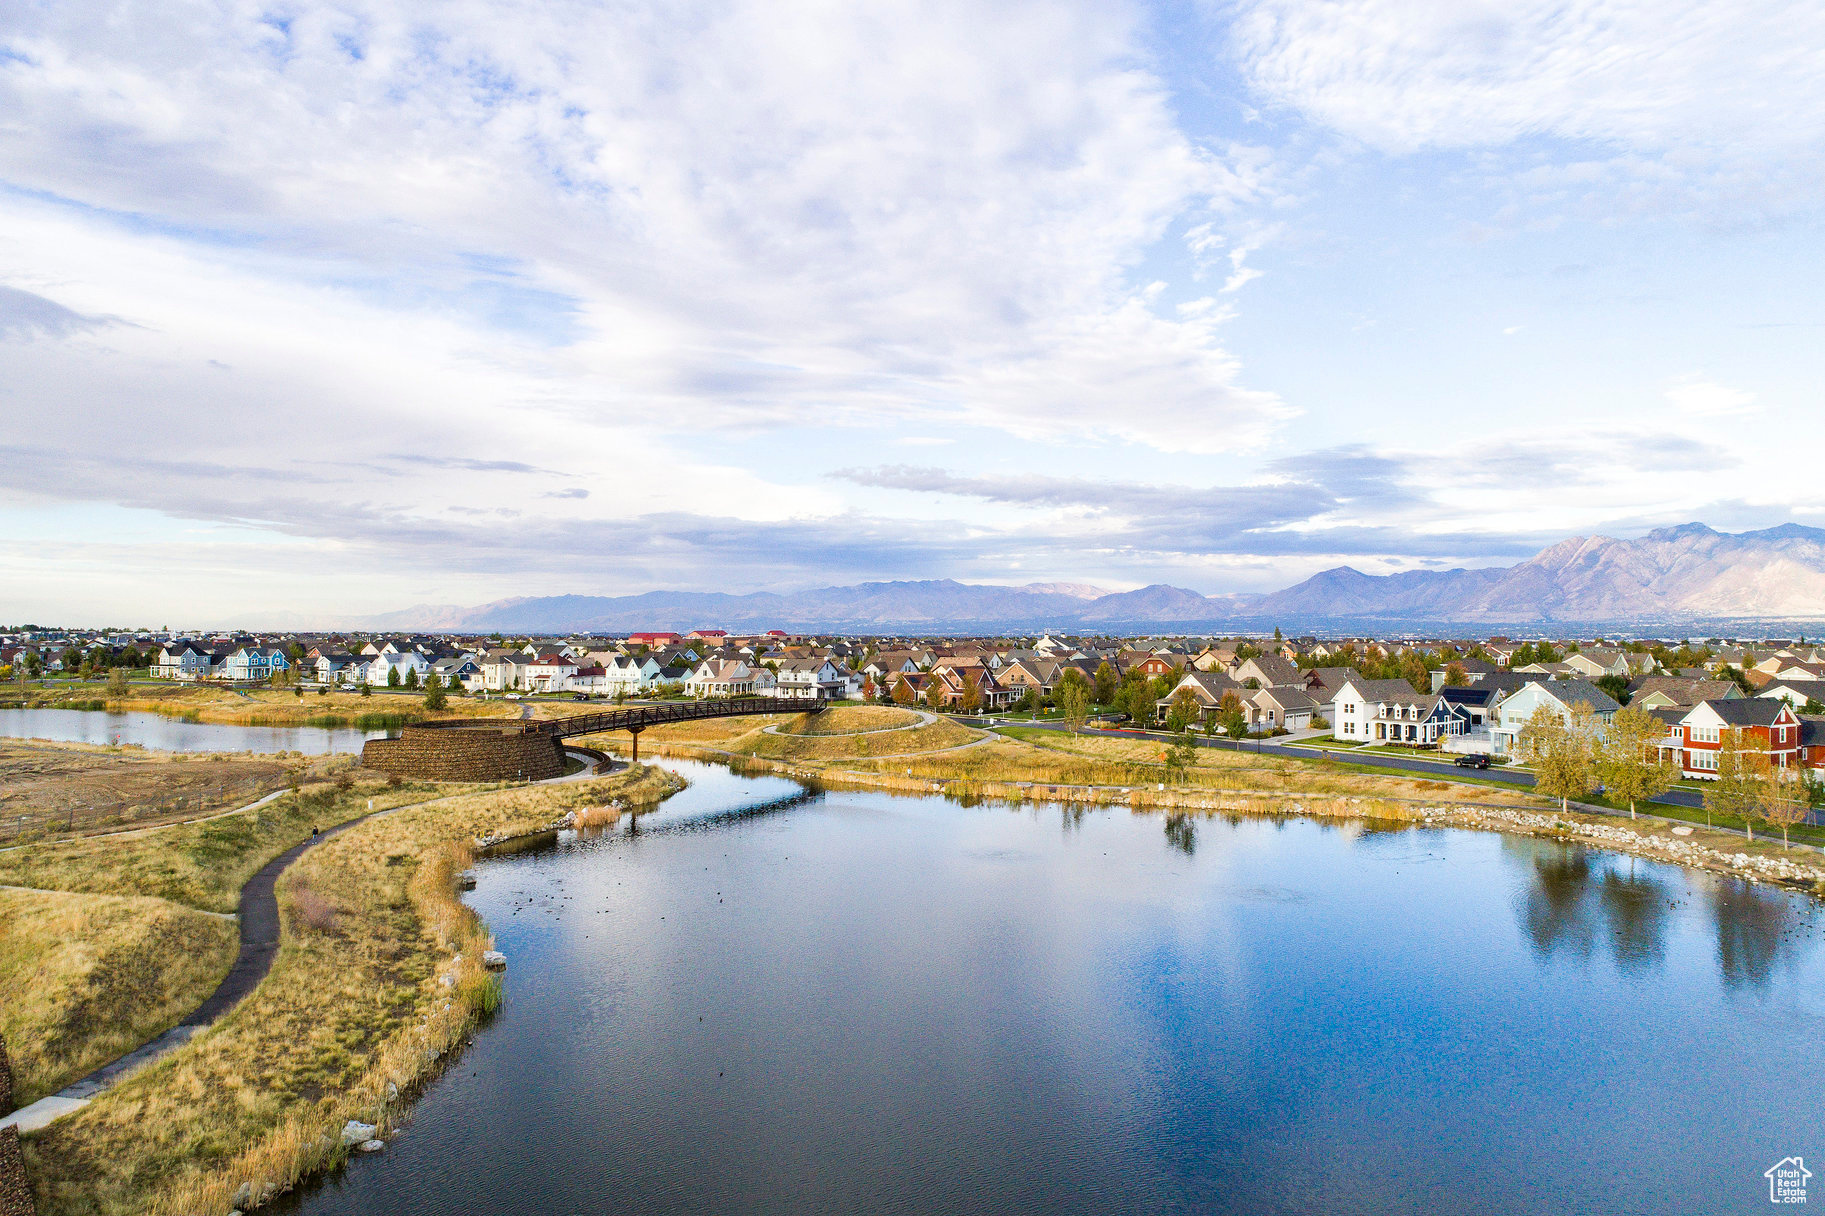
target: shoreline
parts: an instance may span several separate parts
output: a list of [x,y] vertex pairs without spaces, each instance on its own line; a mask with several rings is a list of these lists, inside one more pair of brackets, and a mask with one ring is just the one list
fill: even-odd
[[943,796],[968,804],[986,800],[1014,805],[1051,802],[1127,808],[1136,813],[1166,812],[1237,813],[1366,820],[1555,839],[1763,883],[1825,900],[1825,856],[1806,844],[1795,845],[1781,857],[1724,848],[1725,840],[1749,844],[1736,834],[1645,814],[1633,820],[1587,811],[1561,812],[1553,801],[1538,797],[1539,806],[1351,794],[1243,789],[1213,790],[1184,787],[1072,785],[1043,782],[978,781],[862,772],[754,757],[704,745],[653,740],[644,745],[651,754],[725,764],[735,771],[766,772],[824,786],[918,796]]

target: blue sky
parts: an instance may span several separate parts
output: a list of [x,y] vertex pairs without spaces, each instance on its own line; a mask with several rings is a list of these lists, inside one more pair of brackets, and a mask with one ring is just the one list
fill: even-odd
[[1781,4],[1251,0],[1199,5],[924,3],[402,4],[13,5],[0,12],[0,524],[0,618],[149,624],[305,621],[518,595],[799,587],[887,577],[1267,590],[1341,563],[1372,571],[1512,562],[1570,533],[1629,535],[1694,518],[1724,529],[1825,521],[1825,494],[1802,457],[1821,418],[1820,155],[1825,138],[1825,10]]

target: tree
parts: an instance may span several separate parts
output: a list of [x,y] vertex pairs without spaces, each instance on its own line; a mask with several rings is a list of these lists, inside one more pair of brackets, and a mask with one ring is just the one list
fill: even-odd
[[1167,729],[1175,734],[1184,732],[1199,716],[1200,706],[1196,696],[1189,688],[1181,688],[1172,696],[1168,706],[1166,722]]
[[891,699],[897,704],[903,707],[909,707],[916,703],[917,697],[909,681],[903,678],[895,683]]
[[1165,750],[1164,759],[1168,783],[1177,784],[1182,783],[1191,768],[1195,766],[1197,754],[1197,745],[1194,737],[1189,730],[1178,730],[1176,740]]
[[1061,680],[1058,691],[1058,701],[1065,723],[1074,736],[1080,733],[1088,719],[1089,707],[1089,686],[1080,673],[1076,673],[1079,678]]
[[1093,683],[1094,698],[1096,703],[1107,706],[1114,704],[1117,690],[1119,685],[1117,673],[1109,661],[1105,660],[1100,663],[1095,672]]
[[1801,766],[1796,765],[1785,767],[1771,766],[1771,782],[1763,817],[1772,826],[1781,828],[1784,849],[1790,848],[1789,831],[1793,825],[1805,822],[1815,796],[1812,779]]
[[1739,727],[1723,731],[1717,755],[1717,777],[1706,790],[1704,802],[1708,815],[1739,818],[1743,821],[1747,838],[1753,840],[1752,822],[1762,812],[1769,775],[1770,763],[1766,741]]
[[1611,674],[1598,678],[1593,684],[1621,705],[1627,705],[1631,697],[1628,678],[1621,675]]
[[1456,688],[1466,687],[1469,683],[1467,669],[1459,662],[1454,661],[1445,668],[1445,686]]
[[363,697],[371,697],[371,686],[368,680],[364,677],[361,681],[359,687],[359,695]]
[[427,677],[425,684],[426,693],[424,699],[424,704],[427,710],[434,712],[442,711],[446,706],[447,700],[442,678],[436,673],[432,672]]
[[1650,759],[1651,746],[1667,733],[1665,726],[1651,714],[1637,707],[1625,706],[1614,716],[1599,746],[1598,768],[1601,779],[1612,797],[1628,802],[1632,820],[1636,817],[1636,802],[1655,797],[1676,785],[1682,774],[1679,764],[1662,758],[1657,751]]
[[972,679],[969,675],[960,673],[962,685],[957,706],[966,714],[974,714],[982,707],[983,698],[979,680]]
[[1015,703],[1014,709],[1025,714],[1032,715],[1037,714],[1039,703],[1039,694],[1033,686],[1028,685]]
[[1543,795],[1560,798],[1562,813],[1568,809],[1569,800],[1586,796],[1597,782],[1588,725],[1577,720],[1578,710],[1588,720],[1590,707],[1582,703],[1574,707],[1574,720],[1568,724],[1550,705],[1541,704],[1523,726],[1520,738],[1523,754],[1535,770],[1535,786]]
[[107,689],[109,696],[116,699],[123,698],[128,694],[128,668],[116,666],[110,671]]
[[1234,738],[1241,738],[1247,731],[1247,717],[1240,698],[1233,692],[1225,692],[1220,702],[1217,713],[1217,720],[1227,734]]
[[417,673],[416,668],[408,668],[406,672],[404,684],[407,689],[416,689],[419,684],[419,679]]
[[387,686],[391,688],[395,688],[400,686],[401,679],[398,667],[388,666]]
[[1756,691],[1749,681],[1744,672],[1734,665],[1724,664],[1719,675],[1735,683],[1745,698],[1756,696]]

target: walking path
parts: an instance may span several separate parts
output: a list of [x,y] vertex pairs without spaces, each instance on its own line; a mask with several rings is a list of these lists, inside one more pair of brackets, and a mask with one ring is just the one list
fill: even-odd
[[[281,925],[276,899],[276,883],[284,871],[310,847],[368,819],[465,795],[466,791],[370,812],[323,830],[273,858],[242,886],[235,918],[240,922],[240,942],[236,960],[215,991],[175,1026],[140,1047],[100,1067],[52,1095],[0,1118],[0,1129],[12,1124],[22,1133],[33,1131],[81,1108],[96,1095],[140,1067],[180,1047],[251,994],[268,973],[280,947]],[[546,783],[580,780],[594,775],[587,768],[580,773],[552,779]],[[278,796],[276,792],[240,810],[251,810]]]

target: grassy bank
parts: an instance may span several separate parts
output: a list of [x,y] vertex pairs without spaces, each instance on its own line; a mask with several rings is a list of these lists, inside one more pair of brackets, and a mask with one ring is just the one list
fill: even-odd
[[368,812],[370,801],[376,810],[424,798],[434,787],[427,785],[394,785],[378,779],[345,777],[342,781],[313,783],[259,808],[202,821],[103,836],[48,842],[0,853],[0,884],[95,894],[154,897],[206,911],[230,913],[236,909],[240,886],[271,858],[310,836],[313,827],[326,828]]
[[155,713],[191,722],[247,726],[310,726],[385,729],[430,717],[514,717],[519,707],[505,701],[451,696],[445,709],[434,715],[424,708],[421,695],[375,693],[368,697],[337,690],[323,695],[307,689],[301,697],[290,689],[250,689],[238,691],[206,685],[132,685],[126,697],[109,698],[103,684],[76,684],[68,686],[28,687],[23,701],[14,702],[29,708],[56,708]]
[[23,1106],[57,1090],[171,1027],[221,981],[235,956],[238,938],[234,921],[155,898],[0,890],[0,990],[8,995],[0,1007],[0,1030],[9,1045],[15,1076],[15,1101]]
[[345,1155],[336,1134],[351,1117],[385,1127],[499,998],[499,985],[478,963],[491,943],[484,925],[455,897],[453,876],[472,861],[473,840],[536,831],[569,811],[618,800],[631,807],[656,802],[677,787],[671,775],[643,766],[593,781],[459,794],[413,805],[352,828],[304,854],[278,888],[285,936],[271,975],[242,1005],[186,1047],[101,1095],[90,1107],[26,1140],[27,1159],[43,1215],[149,1212],[173,1216],[227,1212],[244,1182],[255,1195],[280,1192],[311,1172],[338,1165]]
[[302,758],[188,755],[80,744],[0,740],[0,846],[198,817],[244,805],[272,791],[287,787],[322,765]]

